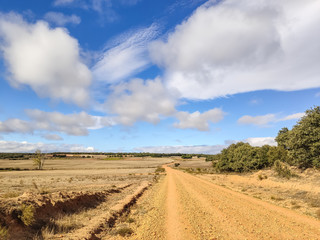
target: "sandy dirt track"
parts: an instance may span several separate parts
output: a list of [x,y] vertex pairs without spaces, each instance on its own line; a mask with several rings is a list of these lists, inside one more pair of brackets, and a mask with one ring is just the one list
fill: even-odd
[[213,240],[220,239],[297,239],[301,240],[306,239],[320,239],[320,221],[310,217],[299,214],[288,209],[276,206],[271,204],[219,186],[189,174],[166,167],[167,175],[152,191],[148,197],[144,198],[142,204],[149,205],[148,211],[143,217],[139,225],[131,239],[209,239]]

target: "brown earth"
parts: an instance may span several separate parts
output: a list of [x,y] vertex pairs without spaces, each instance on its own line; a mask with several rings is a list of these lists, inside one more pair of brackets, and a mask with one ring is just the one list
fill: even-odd
[[[165,166],[167,174],[158,184],[154,185],[153,189],[143,197],[136,208],[132,211],[131,216],[135,218],[136,223],[130,225],[134,232],[128,239],[212,239],[297,239],[301,240],[306,239],[320,239],[320,222],[314,218],[300,214],[289,209],[283,208],[243,194],[230,190],[194,176]],[[108,235],[103,239],[123,239],[119,235],[115,236]]]

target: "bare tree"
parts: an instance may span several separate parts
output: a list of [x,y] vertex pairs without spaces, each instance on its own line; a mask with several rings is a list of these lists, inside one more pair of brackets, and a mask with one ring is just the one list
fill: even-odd
[[35,157],[31,160],[33,160],[33,164],[38,168],[36,169],[42,170],[43,168],[45,159],[44,159],[42,155],[41,150],[37,149],[35,152]]

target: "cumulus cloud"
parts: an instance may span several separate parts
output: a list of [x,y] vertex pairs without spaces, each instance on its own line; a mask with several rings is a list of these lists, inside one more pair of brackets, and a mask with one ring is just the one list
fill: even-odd
[[297,0],[275,0],[249,1],[226,0],[217,4],[216,1],[211,1],[197,9],[191,17],[175,28],[166,41],[155,41],[150,48],[150,53],[154,62],[165,69],[165,79],[168,87],[179,91],[182,97],[193,99],[210,99],[233,94],[266,89],[289,91],[319,87],[320,83],[319,79],[320,71],[318,64],[320,60],[320,14],[320,2],[316,0],[301,1]]
[[42,136],[44,137],[44,138],[48,140],[57,141],[63,140],[64,139],[60,136],[56,134],[47,134]]
[[151,25],[150,27],[129,32],[123,34],[113,41],[109,43],[106,47],[99,60],[92,68],[94,79],[100,81],[108,83],[115,83],[127,78],[145,69],[150,63],[148,55],[147,50],[148,43],[156,37],[158,33],[158,29],[156,25]]
[[252,116],[246,115],[241,117],[238,121],[239,124],[250,125],[264,126],[268,126],[268,125],[276,120],[276,116],[273,114],[266,114],[268,115],[256,116]]
[[216,154],[220,153],[221,150],[227,146],[225,145],[195,145],[193,146],[152,146],[135,148],[134,151],[139,152],[161,153],[180,153],[199,154]]
[[12,118],[10,119],[8,119],[3,122],[0,122],[0,132],[3,133],[10,133],[14,132],[25,133],[32,133],[33,131],[33,129],[29,122],[20,119],[16,119]]
[[7,15],[0,14],[0,49],[8,68],[8,79],[11,84],[16,87],[23,85],[29,86],[41,97],[48,97],[83,106],[87,104],[89,100],[88,88],[91,83],[91,73],[87,67],[83,64],[80,58],[78,42],[68,34],[67,30],[63,28],[57,28],[51,29],[47,23],[43,21],[39,21],[35,23],[27,23],[18,15],[12,13]]
[[[98,129],[106,126],[110,126],[114,124],[111,118],[106,117],[94,116],[88,114],[84,112],[77,113],[71,114],[64,114],[57,112],[46,112],[34,109],[30,109],[25,111],[31,121],[27,121],[18,119],[9,119],[3,122],[0,122],[0,132],[5,133],[32,133],[36,131],[46,131],[66,133],[66,134],[76,136],[84,136],[88,135],[90,129]],[[45,135],[45,139],[56,140],[61,140],[58,135]]]
[[169,116],[175,113],[175,100],[164,87],[160,79],[156,78],[155,80],[148,80],[144,81],[141,79],[135,79],[129,82],[119,84],[112,87],[113,92],[109,95],[105,105],[108,112],[115,115],[114,120],[118,123],[130,126],[134,124],[137,121],[146,121],[154,124],[158,123],[162,116]]
[[39,149],[43,152],[45,153],[54,152],[92,152],[97,151],[92,147],[86,147],[82,145],[76,144],[58,144],[60,145],[52,144],[47,144],[39,142],[40,143],[30,143],[25,141],[21,142],[13,141],[0,141],[0,152],[6,152],[11,153],[20,152],[25,153],[34,152]]
[[254,116],[246,115],[239,118],[237,122],[240,124],[247,125],[254,125],[263,127],[267,127],[272,123],[284,121],[293,120],[297,120],[306,115],[304,114],[306,113],[296,113],[284,117],[282,118],[277,117],[275,114],[269,114],[258,116]]
[[210,110],[203,113],[201,113],[197,111],[193,113],[183,112],[179,112],[175,115],[179,121],[179,122],[173,125],[177,128],[185,129],[187,128],[196,129],[200,131],[208,131],[209,129],[209,122],[216,123],[220,121],[224,118],[225,113],[220,109],[219,108],[215,108]]
[[277,144],[274,137],[258,137],[254,138],[248,138],[243,141],[246,142],[250,144],[252,146],[256,146],[260,147],[264,145],[277,146]]
[[81,20],[82,19],[78,16],[73,14],[69,16],[59,12],[49,12],[45,14],[44,19],[49,22],[51,22],[59,26],[63,26],[67,24],[80,24]]

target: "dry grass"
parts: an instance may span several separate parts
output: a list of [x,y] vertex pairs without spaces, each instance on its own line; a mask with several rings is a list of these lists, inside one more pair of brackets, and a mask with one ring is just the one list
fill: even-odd
[[309,169],[301,173],[299,170],[291,169],[293,175],[300,175],[297,177],[288,179],[280,177],[279,178],[277,173],[272,170],[264,170],[253,173],[239,174],[202,174],[198,176],[235,191],[241,192],[247,195],[258,197],[263,200],[283,207],[292,209],[302,214],[309,215],[313,217],[318,217],[318,211],[320,207],[320,171]]

